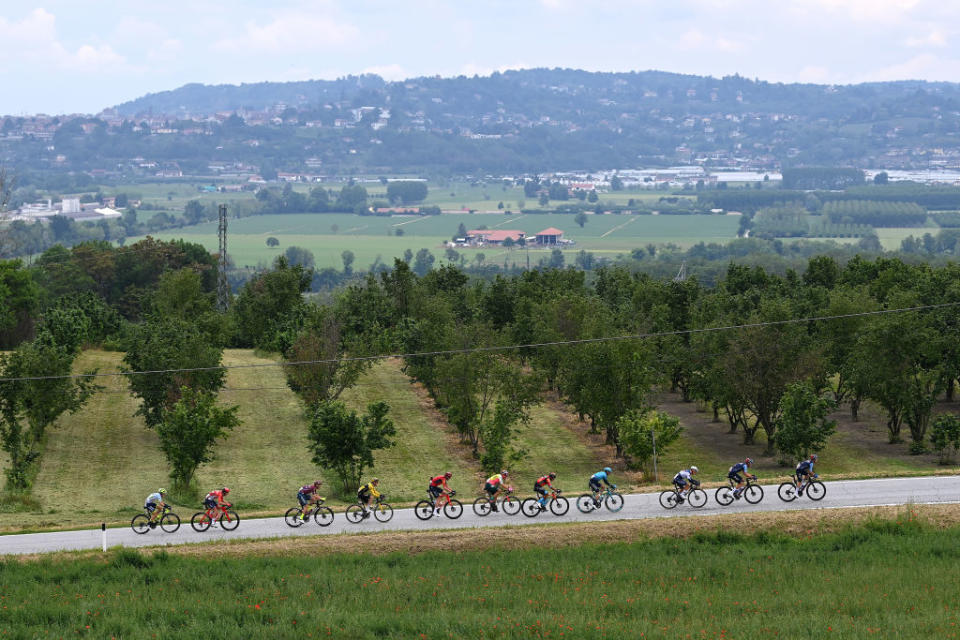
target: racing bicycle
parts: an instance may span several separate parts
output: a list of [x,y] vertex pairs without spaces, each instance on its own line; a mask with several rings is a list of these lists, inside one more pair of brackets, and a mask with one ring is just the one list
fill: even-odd
[[616,485],[611,486],[607,486],[605,490],[600,492],[599,497],[595,497],[594,493],[585,493],[580,495],[577,499],[576,504],[578,509],[583,513],[588,513],[598,509],[603,503],[610,512],[619,512],[624,507],[624,498],[620,493],[615,491]]
[[473,504],[473,510],[475,514],[482,517],[487,515],[491,512],[494,505],[497,505],[499,510],[508,515],[515,515],[521,510],[521,501],[512,495],[513,487],[503,489],[502,495],[497,496],[492,499],[487,496],[482,496],[476,499]]
[[[314,503],[308,503],[306,507],[295,506],[287,510],[284,516],[284,520],[287,525],[293,528],[297,528],[309,520],[312,514],[315,523],[322,527],[329,526],[334,520],[334,512],[329,507],[323,506],[325,498],[317,498]],[[310,504],[316,505],[311,511]]]
[[699,489],[699,481],[695,484],[692,484],[690,490],[685,497],[681,495],[681,490],[678,485],[674,485],[673,489],[664,491],[660,494],[659,499],[660,504],[666,509],[672,509],[686,501],[692,508],[701,508],[707,503],[707,494],[701,489]]
[[[546,497],[548,506],[550,510],[554,515],[559,516],[565,515],[569,509],[569,502],[567,498],[560,495],[562,491],[558,489],[553,489],[548,492]],[[541,507],[538,497],[532,497],[524,500],[521,507],[523,514],[528,517],[536,517],[539,513],[546,509]]]
[[216,507],[195,513],[191,519],[191,526],[195,531],[200,532],[205,531],[219,522],[221,528],[228,531],[232,531],[238,527],[240,519],[237,513],[231,509],[232,504],[226,503],[221,506]]
[[808,476],[804,479],[798,491],[795,482],[790,481],[782,483],[778,489],[778,495],[780,499],[786,502],[791,502],[804,492],[811,500],[816,501],[822,500],[826,493],[826,489],[824,484],[817,480],[818,475],[814,474],[812,478]]
[[180,519],[176,514],[172,512],[170,505],[164,505],[159,517],[151,518],[151,514],[147,512],[139,514],[133,517],[131,521],[131,526],[134,531],[139,534],[144,534],[151,529],[155,528],[159,525],[163,532],[172,533],[178,530],[180,526]]
[[372,504],[368,508],[361,504],[353,504],[346,508],[345,515],[347,520],[353,523],[359,523],[373,513],[377,520],[381,522],[388,522],[393,516],[393,508],[388,504],[384,502],[385,497],[382,493],[379,497],[375,498]]
[[435,504],[448,517],[452,519],[457,519],[463,514],[463,506],[461,502],[451,497],[456,494],[455,490],[448,493],[444,492],[434,501],[433,499],[423,500],[417,503],[414,510],[416,517],[421,520],[429,520],[434,514]]
[[[757,477],[753,475],[746,476],[746,483],[739,495],[745,499],[749,504],[757,504],[763,499],[764,493],[763,489],[760,485],[756,484]],[[729,482],[729,486],[724,486],[717,489],[715,493],[715,499],[717,503],[723,506],[728,506],[737,499],[733,492],[736,487],[736,483],[732,478],[728,478]]]

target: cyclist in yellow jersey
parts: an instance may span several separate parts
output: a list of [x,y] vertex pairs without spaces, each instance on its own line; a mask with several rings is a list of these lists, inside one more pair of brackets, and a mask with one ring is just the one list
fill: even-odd
[[498,491],[504,488],[508,490],[513,490],[504,484],[510,473],[506,470],[502,470],[499,474],[495,474],[486,480],[484,490],[487,494],[491,507],[492,511],[497,512],[498,508],[496,502],[496,495]]
[[368,506],[372,498],[379,498],[381,494],[378,489],[379,479],[374,477],[370,482],[364,485],[358,490],[357,495],[358,500],[363,510],[363,517],[365,518],[369,516]]

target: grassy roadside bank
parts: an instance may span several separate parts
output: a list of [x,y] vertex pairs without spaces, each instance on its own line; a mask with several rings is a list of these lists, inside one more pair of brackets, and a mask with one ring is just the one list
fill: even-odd
[[[960,541],[956,509],[920,508],[866,514],[856,525],[839,518],[832,524],[804,518],[796,530],[744,521],[712,522],[712,529],[679,531],[651,539],[639,530],[613,535],[611,530],[592,526],[593,534],[577,535],[580,545],[558,547],[544,531],[575,531],[575,526],[540,527],[540,544],[523,548],[509,547],[514,530],[492,534],[490,548],[435,551],[313,555],[307,550],[275,549],[267,555],[245,554],[241,544],[199,548],[188,554],[123,550],[64,559],[8,560],[0,565],[0,632],[13,637],[88,635],[95,637],[136,637],[149,628],[175,639],[213,628],[220,637],[273,637],[410,638],[547,637],[551,638],[722,637],[957,637],[959,576],[954,569]],[[378,546],[383,534],[361,537],[370,549]]]

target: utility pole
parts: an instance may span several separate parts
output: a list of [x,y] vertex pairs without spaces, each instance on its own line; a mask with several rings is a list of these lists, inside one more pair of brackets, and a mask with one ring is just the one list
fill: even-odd
[[679,270],[677,274],[673,280],[675,282],[684,282],[687,278],[687,270],[685,261],[683,261]]
[[218,227],[219,245],[218,272],[217,297],[217,306],[220,311],[224,312],[228,309],[229,301],[229,286],[226,275],[227,263],[227,207],[224,203],[219,206],[219,223]]

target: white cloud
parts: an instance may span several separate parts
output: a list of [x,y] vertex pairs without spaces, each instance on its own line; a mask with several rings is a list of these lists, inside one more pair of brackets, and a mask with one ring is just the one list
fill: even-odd
[[903,43],[908,47],[914,48],[937,47],[944,47],[948,44],[946,35],[941,29],[934,29],[925,36],[917,37],[909,37]]
[[744,43],[740,41],[718,36],[708,35],[697,28],[691,28],[684,32],[677,41],[678,48],[685,50],[692,50],[713,51],[726,53],[743,51],[744,47]]
[[360,31],[352,25],[338,22],[328,17],[309,14],[305,12],[287,12],[262,25],[252,21],[247,22],[241,35],[223,39],[213,45],[213,49],[233,53],[253,52],[282,54],[314,51],[341,47],[359,39]]
[[942,81],[955,82],[960,75],[960,59],[940,57],[930,53],[925,53],[895,64],[869,72],[856,80],[860,82],[885,81],[917,79],[923,79],[933,81]]
[[0,16],[0,57],[21,66],[28,66],[33,69],[47,69],[52,68],[80,72],[100,72],[106,70],[114,70],[126,67],[126,60],[108,44],[85,43],[72,50],[64,45],[58,38],[56,24],[56,16],[42,8],[38,8],[19,21],[10,21]]
[[800,12],[808,14],[812,13],[816,14],[821,9],[831,13],[844,13],[856,21],[881,22],[896,22],[902,20],[904,16],[919,8],[922,0],[792,0],[792,8]]

